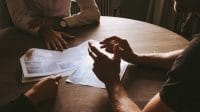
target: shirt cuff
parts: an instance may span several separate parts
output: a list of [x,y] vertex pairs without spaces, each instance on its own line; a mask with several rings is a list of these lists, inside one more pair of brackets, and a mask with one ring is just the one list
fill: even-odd
[[80,25],[76,22],[76,21],[71,15],[70,17],[66,17],[62,19],[65,20],[69,28]]

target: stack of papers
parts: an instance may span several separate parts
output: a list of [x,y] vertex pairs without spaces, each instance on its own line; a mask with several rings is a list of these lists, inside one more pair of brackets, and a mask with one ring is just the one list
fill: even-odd
[[[100,45],[98,41],[93,40],[89,40],[75,47],[64,50],[63,52],[57,51],[48,50],[33,48],[29,50],[20,58],[20,62],[22,67],[23,72],[22,79],[22,83],[36,81],[41,79],[41,77],[42,77],[54,74],[59,74],[63,76],[70,76],[65,80],[68,82],[85,85],[92,86],[100,88],[105,88],[105,86],[95,75],[92,70],[93,68],[93,61],[91,57],[89,56],[88,51],[88,42],[91,42],[93,46],[96,46],[99,50],[107,55],[107,56],[112,57],[113,55],[104,51],[103,49],[100,49]],[[120,78],[122,78],[128,64],[127,62],[121,61],[121,67]]]

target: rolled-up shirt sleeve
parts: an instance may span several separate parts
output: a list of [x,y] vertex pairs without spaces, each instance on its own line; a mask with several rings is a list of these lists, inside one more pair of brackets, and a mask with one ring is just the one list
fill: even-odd
[[28,32],[32,34],[37,35],[39,29],[37,28],[33,29],[29,29],[28,23],[32,20],[34,19],[30,14],[24,0],[6,0],[8,9],[9,11],[9,13],[11,17],[12,21],[15,26],[16,27],[24,31]]
[[80,12],[76,14],[69,17],[66,17],[64,18],[67,23],[69,27],[73,27],[85,25],[90,24],[95,22],[99,22],[100,16],[101,15],[97,5],[95,1],[96,0],[76,0],[76,1],[78,4],[80,8]]

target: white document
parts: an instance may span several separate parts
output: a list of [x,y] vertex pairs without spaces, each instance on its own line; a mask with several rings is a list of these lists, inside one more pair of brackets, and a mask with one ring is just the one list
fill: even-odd
[[[24,83],[34,82],[39,81],[47,75],[41,77],[27,78],[24,77],[24,75],[22,75],[22,79],[21,82]],[[66,76],[70,75],[76,70],[71,70],[61,73],[60,73],[54,75]]]
[[80,62],[76,60],[77,61],[74,61],[76,57],[72,54],[74,53],[69,51],[74,51],[70,49],[69,50],[65,50],[64,52],[48,50],[38,49],[33,48],[33,49],[28,50],[20,59],[20,62],[22,67],[23,73],[25,78],[29,78],[45,76],[47,75],[60,73],[68,71],[75,70],[78,66]]
[[[103,82],[99,80],[93,72],[92,70],[93,68],[93,59],[89,56],[88,51],[88,42],[84,42],[82,45],[82,51],[81,53],[82,57],[83,57],[78,69],[71,75],[66,79],[67,82],[71,82],[72,83],[85,85],[101,88],[105,88],[105,86]],[[105,50],[101,49],[100,50],[100,45],[98,41],[90,40],[89,40],[92,44],[93,45],[97,47],[98,49],[109,57],[112,58],[113,54],[107,53]],[[121,70],[119,76],[120,74],[120,79],[122,78],[124,74],[127,67],[128,63],[122,60],[121,59],[121,64],[120,66]]]
[[[91,57],[89,56],[88,51],[88,43],[89,41],[95,46],[102,52],[110,57],[114,56],[111,54],[106,52],[106,51],[99,48],[100,46],[99,42],[94,40],[89,40],[85,42],[84,42],[78,46],[67,49],[62,52],[58,51],[48,50],[33,48],[29,50],[20,58],[20,62],[22,67],[23,74],[22,77],[22,83],[28,82],[37,81],[46,76],[54,74],[59,74],[63,76],[69,76],[66,81],[72,83],[85,85],[97,87],[101,88],[105,88],[105,86],[95,75],[92,70],[93,68],[93,61]],[[121,61],[121,67],[120,78],[122,78],[128,64],[127,62]]]
[[47,50],[35,48],[30,49],[20,58],[20,62],[22,67],[22,73],[23,71],[22,78],[22,83],[32,82],[34,81],[38,81],[45,76],[51,75],[58,74],[62,76],[68,76],[72,74],[79,66],[81,61],[81,55],[77,54],[82,52],[81,47],[82,49],[82,43],[81,45],[67,49],[62,52],[59,51]]

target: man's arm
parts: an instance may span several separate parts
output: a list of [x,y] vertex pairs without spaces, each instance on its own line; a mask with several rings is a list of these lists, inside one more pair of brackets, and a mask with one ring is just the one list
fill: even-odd
[[108,83],[106,86],[107,91],[109,95],[109,96],[114,112],[141,112],[140,108],[135,104],[135,102],[130,99],[124,89],[121,85],[120,83],[116,84],[110,85]]
[[106,84],[106,89],[107,89],[112,106],[114,110],[114,112],[145,112],[174,112],[171,108],[166,105],[161,99],[159,95],[159,93],[154,96],[147,104],[142,110],[136,105],[134,101],[129,98],[126,92],[122,86],[118,83],[119,84],[107,85]]
[[64,18],[67,23],[69,28],[72,27],[74,27],[84,25],[90,24],[95,22],[99,22],[100,16],[101,15],[97,5],[95,1],[96,0],[76,0],[80,8],[80,12],[77,14],[73,15],[69,17]]
[[8,9],[13,23],[16,27],[20,29],[35,35],[37,35],[37,31],[38,33],[39,28],[30,29],[28,24],[30,24],[28,23],[34,19],[36,18],[31,17],[30,12],[29,12],[25,3],[24,0],[6,0]]
[[59,80],[61,79],[61,76],[49,76],[45,78],[44,78],[40,81],[37,83],[30,89],[24,94],[21,95],[21,96],[14,100],[10,102],[6,105],[2,107],[0,107],[0,112],[36,112],[36,108],[35,107],[40,103],[44,101],[49,99],[54,98],[56,97]]
[[[120,65],[120,54],[119,45],[114,45],[113,51],[114,57],[113,55],[113,59],[110,59],[99,51],[95,47],[90,44],[89,45],[89,55],[93,58],[94,62],[93,72],[94,72],[99,79],[105,83],[107,91],[109,95],[113,109],[116,112],[139,112],[141,111],[137,105],[129,98],[126,92],[122,86],[121,86],[119,77]],[[143,111],[144,112],[173,112],[160,98],[159,94],[157,94],[145,107]]]
[[146,104],[143,110],[143,112],[175,112],[161,100],[159,93],[157,93],[147,104],[147,106]]
[[105,48],[105,50],[111,53],[113,53],[113,48],[114,44],[118,44],[122,50],[120,50],[120,57],[126,61],[131,63],[133,64],[145,66],[161,68],[166,69],[170,69],[174,61],[177,57],[178,56],[183,52],[183,49],[173,51],[162,53],[154,53],[140,54],[133,51],[129,44],[127,40],[119,38],[120,37],[114,36],[109,38],[108,38],[102,41],[101,44],[102,44],[101,48]]
[[89,55],[93,58],[94,62],[94,66],[93,71],[100,80],[105,84],[107,91],[108,92],[112,107],[115,112],[140,112],[140,110],[138,106],[130,99],[122,86],[121,87],[119,75],[120,69],[120,58],[118,53],[117,53],[119,50],[117,44],[114,49],[115,49],[115,51],[113,59],[109,59],[106,55],[103,54],[90,44],[89,45]]
[[182,53],[184,49],[179,49],[181,50],[177,50],[163,53],[157,53],[141,54],[137,54],[137,58],[132,57],[132,59],[130,61],[131,63],[140,65],[145,66],[149,66],[154,67],[161,68],[169,70],[177,57]]

